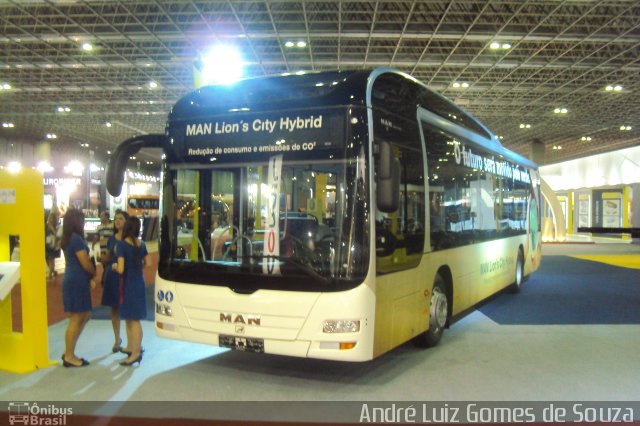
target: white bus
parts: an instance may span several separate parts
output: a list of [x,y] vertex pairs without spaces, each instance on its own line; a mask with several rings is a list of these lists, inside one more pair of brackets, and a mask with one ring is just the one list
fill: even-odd
[[[165,134],[136,137],[121,143],[109,162],[107,184],[111,194],[119,194],[127,158],[142,147],[161,147],[164,153],[160,213],[159,268],[155,283],[156,299],[155,325],[158,336],[217,345],[238,350],[346,361],[368,361],[409,340],[426,347],[436,345],[453,318],[508,286],[518,291],[524,279],[540,264],[539,179],[536,164],[508,150],[476,119],[407,74],[387,68],[370,71],[328,72],[247,79],[230,86],[208,86],[186,95],[171,109]],[[182,217],[191,217],[192,234],[180,234]],[[177,212],[187,204],[194,210]],[[228,208],[219,208],[221,196]]]

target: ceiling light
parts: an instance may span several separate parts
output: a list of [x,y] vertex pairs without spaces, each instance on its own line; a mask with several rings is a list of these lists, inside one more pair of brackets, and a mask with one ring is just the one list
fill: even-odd
[[614,91],[619,92],[623,90],[623,87],[620,85],[609,85],[604,89],[607,91]]
[[109,128],[112,127],[112,123],[108,121],[107,121],[104,123],[105,127]]
[[490,48],[493,49],[499,49],[500,47],[500,43],[496,42],[492,42],[490,45]]
[[66,113],[64,112],[69,112],[71,111],[70,107],[66,106],[59,106],[56,108],[57,112]]
[[301,40],[300,40],[296,42],[289,40],[284,43],[285,47],[290,48],[296,47],[299,48],[303,48],[307,46],[307,44],[305,41]]
[[14,128],[14,124],[11,122],[3,122],[2,125],[3,128]]
[[93,50],[93,47],[91,43],[86,42],[82,44],[82,49],[86,51],[90,51]]
[[158,84],[154,81],[150,81],[149,83],[149,87],[152,89],[157,88],[158,86]]
[[46,136],[47,139],[56,139],[57,137],[57,135],[53,133],[47,133]]
[[524,128],[528,129],[532,127],[531,126],[530,124],[521,123],[519,126],[519,128],[524,129]]
[[562,147],[558,145],[559,146],[554,145],[553,148],[553,150],[561,150],[562,148]]
[[507,50],[505,49],[509,49],[513,46],[509,43],[503,43],[501,46],[501,48]]
[[2,83],[1,85],[0,83],[0,90],[8,90],[12,88],[10,84],[6,83]]
[[584,142],[590,141],[593,139],[589,136],[582,136],[580,140]]
[[555,114],[564,114],[568,113],[568,109],[566,108],[555,108],[554,111]]
[[628,131],[632,130],[632,126],[628,125],[624,125],[620,127],[620,130],[623,131]]

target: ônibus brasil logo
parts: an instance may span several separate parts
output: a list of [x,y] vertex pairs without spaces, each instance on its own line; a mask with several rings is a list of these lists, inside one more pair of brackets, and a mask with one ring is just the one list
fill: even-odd
[[8,406],[9,422],[11,426],[20,424],[25,425],[39,425],[61,426],[66,425],[67,415],[72,415],[72,408],[61,408],[51,404],[40,407],[37,402],[30,403],[28,402],[10,402]]

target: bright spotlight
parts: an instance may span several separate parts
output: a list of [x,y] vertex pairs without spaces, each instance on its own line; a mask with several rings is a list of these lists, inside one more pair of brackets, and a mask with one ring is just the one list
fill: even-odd
[[53,171],[55,169],[46,161],[40,161],[37,166],[37,170],[44,174],[44,173]]
[[16,173],[20,171],[22,166],[21,166],[20,162],[14,161],[8,163],[8,171],[12,173]]
[[220,84],[230,84],[242,78],[244,65],[240,53],[234,47],[225,45],[219,45],[212,48],[209,52],[203,59],[202,75],[207,84],[217,83]]
[[68,165],[64,167],[64,170],[74,176],[82,176],[82,173],[84,169],[84,165],[80,162],[76,160],[72,160]]

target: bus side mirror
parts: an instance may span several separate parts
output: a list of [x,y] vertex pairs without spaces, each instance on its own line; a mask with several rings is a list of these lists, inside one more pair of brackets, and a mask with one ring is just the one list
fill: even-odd
[[390,213],[396,211],[399,206],[400,162],[394,157],[392,145],[388,142],[384,141],[377,142],[378,151],[377,156],[378,157],[376,175],[376,190],[377,206],[380,211],[386,213]]
[[126,140],[117,146],[113,154],[110,156],[106,172],[106,184],[108,192],[115,197],[120,196],[124,179],[124,175],[129,158],[143,148],[163,148],[165,138],[165,134],[152,134],[150,135],[144,135],[136,136]]

